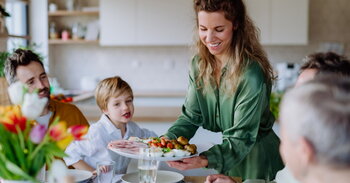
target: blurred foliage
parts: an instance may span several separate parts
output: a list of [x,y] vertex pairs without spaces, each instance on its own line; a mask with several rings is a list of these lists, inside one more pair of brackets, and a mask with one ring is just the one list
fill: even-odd
[[278,120],[279,114],[279,107],[283,94],[282,92],[272,92],[270,98],[270,109],[272,112],[276,120]]
[[1,4],[0,7],[0,15],[4,17],[10,17],[10,14],[8,12],[7,13],[5,9]]
[[9,52],[5,51],[4,52],[0,52],[0,77],[4,77],[4,65],[7,58],[10,54]]

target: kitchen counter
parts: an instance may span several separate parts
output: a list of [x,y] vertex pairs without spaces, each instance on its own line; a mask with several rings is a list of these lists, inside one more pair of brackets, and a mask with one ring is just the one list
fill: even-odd
[[[135,110],[133,118],[133,121],[140,122],[166,122],[175,121],[181,113],[181,107],[185,100],[184,93],[180,92],[154,93],[155,92],[144,93],[146,92],[138,93],[135,92],[135,97],[134,102]],[[75,104],[83,113],[89,122],[97,121],[102,113],[98,107],[92,93],[91,92],[83,95],[78,96],[73,99]]]
[[[171,121],[175,121],[177,118],[181,113],[181,107],[165,106],[135,106],[135,110],[133,118],[133,121],[140,122],[160,122]],[[87,104],[76,104],[77,106],[82,112],[89,122],[93,122],[98,121],[102,113],[101,112],[97,105]]]

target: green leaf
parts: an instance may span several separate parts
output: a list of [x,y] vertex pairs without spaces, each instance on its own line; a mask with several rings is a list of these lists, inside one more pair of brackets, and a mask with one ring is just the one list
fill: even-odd
[[1,138],[0,139],[0,143],[1,147],[0,148],[0,152],[10,159],[13,160],[15,160],[14,154],[12,150],[12,146],[9,145],[13,144],[10,142],[12,141],[11,136],[7,130],[5,130],[5,128],[1,123],[0,125],[0,134],[2,134]]
[[13,141],[13,145],[15,152],[14,150],[15,156],[16,156],[19,163],[15,163],[21,165],[21,167],[25,172],[27,169],[25,156],[24,149],[21,148],[19,140],[17,135],[13,134],[14,135],[17,137],[16,140]]
[[34,178],[29,175],[19,167],[15,164],[9,161],[7,161],[5,165],[8,170],[13,173],[22,177],[26,180],[28,180],[32,181],[36,183],[38,183],[40,182],[34,179]]
[[279,107],[283,94],[284,93],[278,92],[272,92],[270,98],[270,109],[276,119],[278,119],[279,115]]
[[42,151],[40,152],[36,155],[31,163],[30,170],[29,169],[30,175],[35,176],[38,174],[38,173],[42,168],[44,166],[46,162],[44,151],[43,153]]
[[171,149],[169,148],[162,148],[163,153],[166,153],[171,151]]
[[67,156],[62,149],[61,149],[55,144],[47,144],[47,146],[45,148],[46,153],[47,153],[53,156],[61,158]]
[[5,51],[4,52],[0,52],[0,77],[4,77],[5,76],[4,71],[5,62],[7,58],[10,54],[9,52]]
[[7,179],[11,179],[11,177],[12,177],[10,172],[6,169],[5,164],[6,159],[1,153],[0,156],[0,177]]

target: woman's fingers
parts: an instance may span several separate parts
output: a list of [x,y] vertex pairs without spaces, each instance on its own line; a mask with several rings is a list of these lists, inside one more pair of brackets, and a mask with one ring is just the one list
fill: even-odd
[[182,159],[181,161],[168,161],[167,164],[171,167],[181,170],[186,170],[190,169],[201,168],[207,166],[207,159],[199,156],[195,157]]
[[230,177],[220,174],[213,174],[215,175],[211,175],[207,176],[206,181],[205,183],[236,183],[236,181],[235,181]]
[[174,168],[181,170],[188,170],[189,168],[188,169],[188,164],[186,163],[181,162],[183,161],[170,161],[166,163],[171,167]]

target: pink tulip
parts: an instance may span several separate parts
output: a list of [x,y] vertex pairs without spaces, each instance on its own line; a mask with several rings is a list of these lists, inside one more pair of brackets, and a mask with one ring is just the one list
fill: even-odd
[[38,144],[42,141],[45,135],[46,131],[46,127],[44,125],[38,124],[36,125],[32,128],[32,129],[30,133],[30,138],[33,143]]

